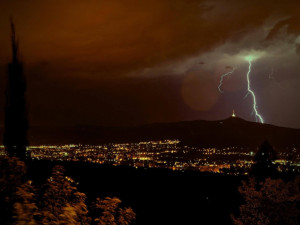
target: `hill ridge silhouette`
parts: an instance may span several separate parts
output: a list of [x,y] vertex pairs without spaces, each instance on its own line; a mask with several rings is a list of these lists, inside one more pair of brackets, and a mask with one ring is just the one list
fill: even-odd
[[135,126],[119,127],[111,127],[88,125],[81,125],[66,127],[61,126],[59,127],[30,127],[29,136],[31,145],[48,144],[94,144],[131,142],[171,139],[179,139],[183,145],[203,147],[228,147],[232,146],[249,147],[258,147],[266,138],[275,147],[282,148],[300,147],[300,129],[281,127],[269,124],[264,124],[247,121],[238,117],[230,117],[223,120],[209,121],[205,120],[183,121],[168,123],[155,123]]

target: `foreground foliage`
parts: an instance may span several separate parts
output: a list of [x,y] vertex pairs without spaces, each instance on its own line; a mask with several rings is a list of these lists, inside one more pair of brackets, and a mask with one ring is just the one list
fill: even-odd
[[90,206],[86,204],[86,194],[79,192],[73,179],[65,175],[64,167],[60,166],[54,166],[51,177],[47,180],[45,184],[38,187],[34,186],[32,181],[26,179],[26,168],[25,163],[15,158],[5,157],[0,159],[1,170],[0,179],[0,187],[1,193],[0,204],[5,207],[1,211],[1,216],[3,224],[30,225],[42,224],[55,225],[70,225],[68,224],[83,225],[95,224],[104,225],[129,225],[135,218],[135,212],[130,208],[120,208],[121,200],[115,197],[111,198],[107,197],[103,199],[97,198],[95,202]]
[[280,179],[272,179],[268,178],[264,181],[258,183],[254,178],[250,178],[249,181],[243,181],[242,185],[239,189],[239,191],[243,197],[245,202],[240,208],[240,217],[236,218],[232,216],[235,225],[292,225],[299,224],[299,215],[300,191],[299,187],[300,183],[300,179],[298,176],[296,179],[287,183]]

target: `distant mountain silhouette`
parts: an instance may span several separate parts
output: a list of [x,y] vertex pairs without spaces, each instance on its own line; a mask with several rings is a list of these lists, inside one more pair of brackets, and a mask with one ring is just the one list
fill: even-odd
[[296,147],[300,147],[300,129],[296,129],[280,127],[267,124],[263,124],[246,121],[237,117],[231,117],[227,119],[216,121],[207,121],[203,120],[166,123],[159,123],[130,127],[110,127],[88,126],[64,127],[32,127],[29,133],[30,142],[34,145],[39,144],[68,144],[72,143],[89,144],[99,144],[113,142],[132,142],[152,140],[175,139],[181,140],[182,144],[193,146],[206,147],[226,147],[230,146],[249,147],[258,147],[264,140],[268,140],[273,146],[279,148]]

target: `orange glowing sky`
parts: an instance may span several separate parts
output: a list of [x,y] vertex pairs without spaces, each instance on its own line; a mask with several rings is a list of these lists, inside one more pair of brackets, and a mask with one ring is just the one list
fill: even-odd
[[[298,73],[299,67],[290,59],[296,56],[287,53],[291,49],[298,53],[300,48],[297,38],[300,33],[300,2],[289,0],[284,2],[280,1],[198,0],[147,0],[143,1],[123,0],[100,1],[96,0],[83,1],[79,0],[14,0],[10,1],[2,0],[0,4],[0,48],[1,88],[4,89],[5,65],[9,62],[11,54],[9,17],[13,17],[19,39],[21,54],[28,80],[28,96],[32,124],[71,124],[128,125],[155,122],[161,122],[196,119],[221,119],[230,115],[232,108],[237,108],[237,114],[247,119],[254,119],[249,115],[248,102],[242,100],[243,82],[242,69],[238,70],[241,75],[224,85],[225,90],[231,90],[228,95],[222,96],[213,88],[217,86],[220,73],[237,62],[234,57],[242,51],[258,50],[266,52],[266,56],[257,66],[259,73],[264,74],[264,69],[277,65],[277,79],[288,91],[280,93],[278,89],[270,89],[267,79],[259,82],[257,91],[260,96],[262,110],[268,122],[285,126],[300,127],[300,121],[295,115],[300,112],[298,85],[300,85]],[[282,118],[283,108],[291,107],[290,111]],[[221,55],[227,56],[228,60],[223,61]],[[284,106],[277,101],[284,101]],[[199,65],[203,60],[204,66]]]

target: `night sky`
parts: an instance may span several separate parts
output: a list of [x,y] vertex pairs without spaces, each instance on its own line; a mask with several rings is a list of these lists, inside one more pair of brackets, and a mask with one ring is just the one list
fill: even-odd
[[[30,122],[31,126],[68,125],[81,125],[85,124],[115,126],[203,119],[208,120],[217,120],[229,117],[234,108],[237,116],[255,122],[252,106],[254,100],[247,93],[246,75],[248,70],[247,56],[255,57],[250,75],[251,87],[256,95],[257,109],[266,123],[288,127],[300,128],[300,0],[289,1],[263,0],[201,0],[112,0],[108,1],[94,0],[0,0],[0,86],[1,90],[0,107],[4,109],[4,95],[7,62],[11,61],[10,16],[13,16],[28,84],[27,96]],[[223,79],[222,94],[218,90],[220,76],[236,67],[234,73]],[[0,110],[0,121],[3,125],[4,111]]]

